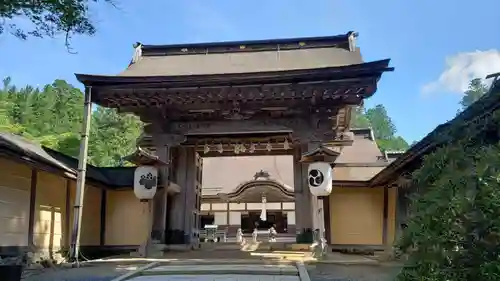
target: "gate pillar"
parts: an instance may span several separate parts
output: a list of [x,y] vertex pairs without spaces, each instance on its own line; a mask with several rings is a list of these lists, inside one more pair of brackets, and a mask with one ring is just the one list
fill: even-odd
[[171,219],[172,223],[171,236],[171,244],[185,244],[193,247],[197,247],[199,240],[198,234],[199,214],[199,210],[201,199],[201,178],[197,175],[200,169],[198,156],[194,147],[185,147],[181,146],[177,148],[177,163],[176,182],[181,188],[181,192],[172,198],[172,209]]
[[309,145],[302,145],[303,149],[299,146],[295,148],[294,155],[294,189],[295,205],[296,227],[296,235],[297,243],[309,243],[313,241],[304,241],[306,233],[312,232],[313,228],[312,204],[312,195],[309,190],[307,181],[308,167],[308,163],[301,163],[300,161],[303,151],[307,151]]
[[167,203],[168,189],[170,182],[170,177],[169,179],[171,164],[171,148],[173,144],[166,135],[153,135],[154,144],[156,150],[156,154],[161,161],[168,164],[159,168],[159,173],[161,181],[162,189],[158,190],[153,200],[153,224],[151,238],[162,243],[166,243],[168,230],[167,227],[167,216],[169,215],[167,212]]

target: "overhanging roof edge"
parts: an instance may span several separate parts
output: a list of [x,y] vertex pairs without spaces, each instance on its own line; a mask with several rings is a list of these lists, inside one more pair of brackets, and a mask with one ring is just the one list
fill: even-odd
[[384,72],[394,71],[394,67],[389,67],[390,59],[369,62],[342,66],[302,69],[295,69],[274,71],[256,72],[232,73],[214,74],[192,75],[162,76],[136,76],[96,75],[75,73],[77,80],[87,86],[97,86],[130,84],[153,83],[173,83],[190,82],[194,83],[199,82],[218,82],[231,81],[236,79],[255,80],[282,80],[286,78],[290,79],[297,78],[311,78],[317,75],[323,75],[348,72],[352,72],[353,76],[356,76],[356,72],[368,72],[372,74],[380,75]]

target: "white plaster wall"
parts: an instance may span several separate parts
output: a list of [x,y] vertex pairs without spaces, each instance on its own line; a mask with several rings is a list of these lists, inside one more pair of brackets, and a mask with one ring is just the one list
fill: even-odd
[[214,224],[217,225],[227,225],[227,212],[214,212]]
[[231,211],[229,214],[229,225],[241,225],[241,212],[237,212]]
[[227,204],[225,203],[212,203],[212,210],[227,210]]
[[287,221],[288,225],[292,225],[296,224],[295,213],[295,211],[288,211],[287,214]]

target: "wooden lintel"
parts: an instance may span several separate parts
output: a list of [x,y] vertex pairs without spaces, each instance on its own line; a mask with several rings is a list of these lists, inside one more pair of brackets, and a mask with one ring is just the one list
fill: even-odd
[[245,101],[245,105],[254,108],[284,106],[295,107],[313,98],[317,99],[322,104],[326,105],[330,103],[359,104],[363,98],[368,98],[371,94],[366,90],[373,81],[334,83],[330,82],[311,85],[277,85],[270,87],[258,86],[231,88],[224,87],[209,90],[197,88],[183,89],[150,89],[140,84],[130,88],[110,90],[100,94],[94,102],[101,105],[125,108],[133,108],[143,106],[168,107],[177,108],[181,106],[186,109],[224,108],[234,101]]

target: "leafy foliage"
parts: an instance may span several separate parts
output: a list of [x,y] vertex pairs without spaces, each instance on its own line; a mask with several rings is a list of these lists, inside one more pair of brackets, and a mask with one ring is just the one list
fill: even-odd
[[[72,34],[85,35],[95,35],[96,29],[90,18],[89,11],[89,7],[91,3],[99,2],[99,0],[67,0],[63,1],[57,0],[34,0],[30,1],[22,0],[3,0],[0,4],[0,34],[7,32],[21,39],[26,39],[31,36],[36,37],[53,37],[58,34],[62,33],[66,35],[66,43],[69,47],[68,41]],[[32,24],[32,29],[25,29],[26,24],[17,24],[15,20],[28,21]],[[112,0],[101,0],[105,2],[112,3]]]
[[122,157],[131,153],[135,146],[137,139],[142,131],[142,123],[139,122],[137,117],[132,115],[126,115],[118,114],[116,110],[107,109],[99,106],[93,115],[93,121],[91,125],[91,133],[90,137],[93,141],[88,145],[91,152],[90,158],[93,163],[99,166],[117,166],[121,165]]
[[[14,133],[35,141],[43,145],[73,157],[78,157],[80,142],[80,133],[83,117],[83,94],[79,89],[74,87],[63,80],[56,80],[51,84],[39,89],[28,86],[19,89],[12,85],[10,77],[3,80],[3,87],[0,91],[0,131]],[[121,158],[132,152],[135,148],[136,140],[142,131],[142,123],[134,115],[118,114],[115,109],[99,108],[92,113],[91,128],[89,143],[89,163],[99,166],[118,166],[121,162]]]
[[376,105],[375,107],[365,110],[360,107],[357,108],[353,111],[351,119],[351,128],[366,128],[370,127],[373,129],[376,141],[379,147],[383,151],[392,150],[403,151],[409,148],[408,143],[400,136],[396,136],[396,128],[383,105]]
[[[420,280],[478,280],[485,281],[500,280],[500,110],[490,108],[500,102],[500,87],[498,91],[484,97],[450,123],[430,136],[435,143],[443,144],[434,152],[426,156],[421,167],[412,174],[413,192],[408,226],[397,245],[399,250],[410,255],[408,262],[398,277],[399,281]],[[473,121],[465,121],[474,115],[481,116]]]
[[488,89],[488,87],[483,83],[482,79],[478,78],[477,78],[470,81],[468,89],[465,93],[460,102],[462,109],[465,109],[478,100],[485,94],[487,93]]

